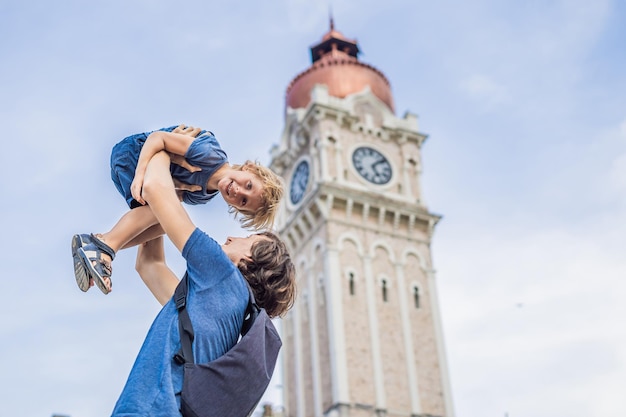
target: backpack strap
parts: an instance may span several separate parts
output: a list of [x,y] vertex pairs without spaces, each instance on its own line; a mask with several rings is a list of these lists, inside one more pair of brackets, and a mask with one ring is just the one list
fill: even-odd
[[249,291],[249,298],[248,305],[244,314],[244,319],[241,328],[240,333],[243,337],[249,330],[259,314],[261,309],[256,302],[253,292],[250,285],[246,280],[246,284]]
[[[192,345],[194,338],[194,330],[188,313],[186,309],[186,301],[188,290],[188,276],[186,272],[183,278],[178,285],[174,294],[174,300],[178,311],[179,325],[179,331],[181,343],[181,348],[174,356],[174,360],[181,365],[187,363],[194,363]],[[249,291],[249,298],[248,305],[244,314],[244,318],[240,332],[243,337],[249,330],[259,314],[261,309],[256,302],[253,292],[246,280],[246,284]]]
[[174,294],[174,300],[178,311],[179,325],[179,332],[181,343],[181,348],[174,356],[174,360],[179,364],[190,363],[194,363],[192,344],[194,337],[194,330],[188,313],[186,307],[186,301],[188,290],[188,276],[186,272],[183,278],[178,285]]

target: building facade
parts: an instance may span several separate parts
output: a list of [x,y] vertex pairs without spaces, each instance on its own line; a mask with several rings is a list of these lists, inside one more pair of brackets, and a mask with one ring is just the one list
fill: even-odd
[[358,44],[339,33],[331,22],[331,28],[311,50],[312,65],[294,78],[287,88],[284,130],[279,144],[273,147],[270,167],[286,180],[287,195],[278,217],[278,231],[289,247],[296,263],[299,294],[297,302],[282,322],[284,371],[285,415],[291,417],[454,416],[430,245],[439,216],[430,212],[424,202],[420,185],[422,168],[421,148],[427,137],[418,130],[417,117],[409,113],[396,118],[390,85],[383,73],[358,59]]

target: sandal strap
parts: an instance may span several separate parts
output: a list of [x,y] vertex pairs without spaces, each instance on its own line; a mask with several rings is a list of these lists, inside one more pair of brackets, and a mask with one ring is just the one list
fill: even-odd
[[98,238],[93,234],[91,234],[92,239],[92,243],[101,250],[111,257],[112,261],[115,257],[115,251],[109,246]]
[[103,271],[109,274],[112,272],[112,267],[109,262],[102,258],[102,252],[99,248],[92,246],[86,246],[81,248],[83,252],[89,261],[90,262],[94,262],[97,264],[92,267],[98,269],[99,265],[100,266],[105,269]]

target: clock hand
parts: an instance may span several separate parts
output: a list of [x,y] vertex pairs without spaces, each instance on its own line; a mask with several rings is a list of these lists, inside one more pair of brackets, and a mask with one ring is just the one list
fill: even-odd
[[371,170],[377,171],[376,167],[382,163],[383,164],[387,162],[383,159],[380,159],[372,164],[371,168],[373,169]]

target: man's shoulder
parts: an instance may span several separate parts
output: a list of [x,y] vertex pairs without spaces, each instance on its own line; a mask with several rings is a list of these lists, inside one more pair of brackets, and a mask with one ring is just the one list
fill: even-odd
[[232,283],[231,279],[234,278],[243,282],[243,278],[235,264],[231,261],[218,243],[214,239],[198,228],[196,228],[187,241],[183,249],[182,253],[187,262],[187,271],[191,281],[193,281],[198,288],[208,288],[226,280]]
[[193,251],[217,251],[218,249],[223,252],[220,245],[210,236],[205,232],[200,229],[201,228],[196,227],[186,242],[183,248],[182,254],[186,257],[186,253]]
[[197,227],[190,235],[183,248],[182,255],[189,262],[200,262],[203,264],[211,264],[216,267],[220,264],[224,264],[228,266],[234,266],[222,249],[221,245],[205,232]]

